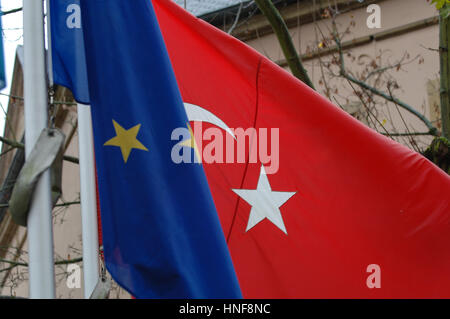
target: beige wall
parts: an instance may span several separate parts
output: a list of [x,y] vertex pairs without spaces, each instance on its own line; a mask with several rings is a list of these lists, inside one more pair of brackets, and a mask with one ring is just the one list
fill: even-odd
[[[439,53],[428,48],[437,49],[439,41],[439,26],[435,24],[419,29],[385,39],[346,50],[356,59],[353,63],[351,58],[345,57],[347,69],[356,73],[362,70],[357,61],[368,63],[369,58],[382,57],[378,61],[380,65],[396,64],[407,52],[411,59],[418,57],[415,61],[402,67],[400,71],[393,70],[388,72],[399,84],[400,89],[394,91],[393,95],[409,104],[429,118],[435,119],[436,115],[430,114],[429,94],[433,93],[427,82],[439,79]],[[352,20],[356,23],[350,29],[350,34],[345,35],[341,41],[348,41],[375,34],[386,32],[418,21],[437,16],[437,11],[426,0],[387,0],[378,2],[381,8],[382,29],[368,29],[366,21],[370,14],[366,12],[366,6],[340,15],[337,19],[337,25],[340,32],[346,29]],[[332,28],[330,18],[316,22],[298,26],[290,29],[294,44],[301,54],[317,51],[318,46],[317,39],[321,40],[320,29],[324,34],[329,35]],[[275,35],[272,34],[248,41],[249,45],[275,62],[283,61],[284,57]],[[399,132],[405,132],[406,130],[395,106],[391,103],[384,107],[381,102],[378,116],[381,121],[386,120],[386,127],[390,132],[394,128]],[[342,106],[346,104],[346,97],[353,101],[358,101],[347,81],[339,79],[332,79],[327,73],[326,77],[328,85],[338,89],[338,93],[331,99],[334,104],[337,100]],[[318,58],[304,62],[310,76],[320,93],[325,93],[325,87],[318,82],[322,77]],[[426,126],[414,116],[404,111],[400,110],[411,131],[427,131]],[[418,143],[422,148],[427,146],[431,138],[418,138]],[[395,138],[400,142],[409,146],[409,141],[404,138]],[[297,10],[295,3],[291,8],[283,9],[287,12]],[[331,56],[323,56],[322,62],[330,61]],[[378,89],[388,92],[385,85],[379,85]],[[434,91],[434,95],[438,94],[438,86]]]

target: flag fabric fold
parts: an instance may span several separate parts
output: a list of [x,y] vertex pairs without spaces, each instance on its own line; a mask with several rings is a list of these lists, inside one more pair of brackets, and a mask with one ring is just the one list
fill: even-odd
[[[81,0],[78,7],[72,7],[73,11],[81,10],[89,92],[92,113],[104,253],[107,268],[117,282],[134,296],[140,298],[241,298],[241,293],[204,173],[200,165],[183,166],[177,165],[171,160],[171,131],[179,127],[186,127],[188,122],[181,98],[153,10],[151,3],[145,0],[124,1],[120,0]],[[68,17],[64,6],[51,8],[53,16]],[[80,67],[72,57],[63,56],[61,60],[70,63],[69,70]],[[53,36],[54,46],[59,47],[60,33]]]

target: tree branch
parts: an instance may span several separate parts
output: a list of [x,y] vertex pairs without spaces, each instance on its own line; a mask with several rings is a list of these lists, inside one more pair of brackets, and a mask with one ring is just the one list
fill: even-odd
[[[0,272],[6,271],[14,268],[20,266],[24,267],[28,267],[29,265],[28,263],[22,262],[13,261],[4,259],[0,259],[0,262],[10,264],[11,266],[0,270]],[[82,262],[84,258],[80,257],[79,258],[64,260],[55,261],[54,264],[55,265],[64,265]]]
[[0,14],[0,16],[4,16],[10,14],[11,14],[22,11],[23,10],[22,6],[21,8],[18,8],[7,11],[2,11]]
[[427,136],[431,135],[430,132],[408,132],[404,133],[382,133],[383,135],[392,136],[423,136]]
[[346,72],[343,52],[341,42],[337,33],[336,23],[333,19],[333,37],[337,47],[339,55],[340,63],[340,75],[350,81],[380,97],[384,98],[386,100],[394,103],[411,113],[417,117],[426,125],[429,130],[429,134],[435,136],[439,135],[439,130],[423,115],[411,106],[404,102],[377,89],[362,81],[355,78]]
[[[24,149],[24,144],[14,141],[10,140],[0,136],[0,142],[4,143],[14,148]],[[64,155],[63,159],[69,162],[76,163],[74,164],[79,164],[79,159],[75,157]]]
[[[448,49],[449,51],[450,35],[450,17],[443,17],[441,13],[440,18],[440,45],[439,49],[440,53],[441,84],[440,96],[441,98],[441,110],[442,126],[443,136],[450,140],[450,94],[449,96],[450,88],[450,59]],[[450,6],[448,3],[444,6]],[[445,7],[440,10],[444,10]]]
[[293,75],[313,89],[315,89],[313,84],[309,77],[307,72],[302,63],[299,55],[294,45],[286,24],[284,20],[277,9],[270,0],[255,0],[256,3],[261,11],[268,20],[278,39],[288,65]]
[[[67,207],[73,205],[78,205],[82,203],[79,201],[74,201],[72,202],[67,202],[59,204],[56,204],[55,207]],[[0,204],[0,208],[9,208],[9,204]]]
[[[77,103],[73,102],[59,101],[53,101],[53,104],[58,105],[75,106],[77,106]],[[16,99],[22,101],[24,101],[24,97],[8,94],[4,93],[0,93],[0,95],[5,96],[6,96],[12,99]]]

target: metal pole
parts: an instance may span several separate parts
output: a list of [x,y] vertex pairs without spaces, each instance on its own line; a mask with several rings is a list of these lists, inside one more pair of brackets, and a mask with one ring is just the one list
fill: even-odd
[[78,112],[79,159],[80,169],[80,186],[82,221],[83,260],[84,280],[84,298],[89,299],[100,277],[99,272],[99,250],[97,218],[97,210],[96,187],[94,157],[93,130],[92,128],[91,109],[89,105],[78,104],[77,108]]
[[54,84],[53,67],[52,43],[51,30],[51,23],[50,0],[46,0],[46,15],[47,21],[46,19],[47,39],[47,44],[48,48],[47,53],[47,58],[46,62],[47,62],[48,77],[49,87],[52,88]]
[[[25,107],[25,155],[29,155],[41,132],[47,125],[47,104],[47,88],[45,66],[44,25],[43,0],[23,0],[24,20],[24,85]],[[55,290],[53,244],[52,211],[50,185],[50,172],[46,170],[38,183],[34,193],[28,218],[29,279],[30,298],[55,298]]]

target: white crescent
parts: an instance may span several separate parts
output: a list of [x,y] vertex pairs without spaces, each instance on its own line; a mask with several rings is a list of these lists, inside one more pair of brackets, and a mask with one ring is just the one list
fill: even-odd
[[224,130],[229,134],[235,139],[236,138],[232,130],[219,118],[211,112],[199,106],[192,104],[188,103],[184,103],[184,105],[187,115],[189,121],[207,122],[216,126]]

